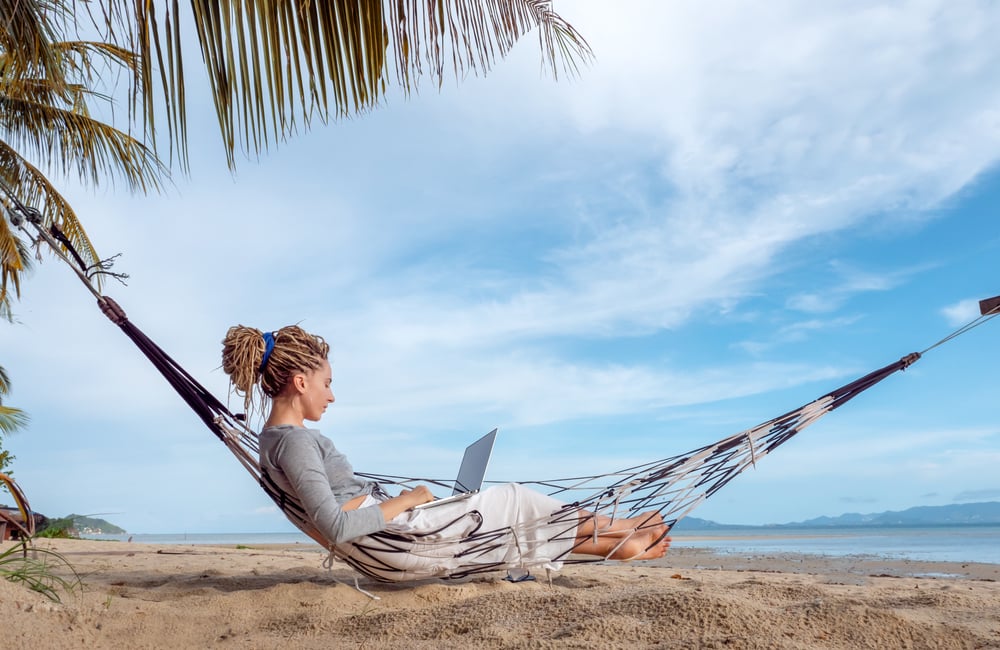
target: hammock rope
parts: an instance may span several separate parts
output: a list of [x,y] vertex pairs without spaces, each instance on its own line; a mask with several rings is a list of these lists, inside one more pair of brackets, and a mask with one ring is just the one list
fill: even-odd
[[923,354],[938,347],[971,330],[987,322],[1000,314],[1000,300],[997,305],[988,308],[985,304],[991,301],[985,300],[981,302],[982,314],[978,317],[964,325],[930,346],[919,354]]
[[[740,474],[825,415],[837,409],[890,376],[911,366],[929,351],[1000,314],[999,301],[979,317],[921,352],[915,352],[842,386],[798,408],[746,430],[688,452],[604,474],[518,482],[562,500],[567,505],[546,520],[533,523],[557,526],[559,531],[552,539],[574,541],[583,511],[616,519],[632,517],[651,510],[660,513],[668,529]],[[18,211],[39,232],[36,241],[44,241],[72,268],[94,296],[102,312],[122,330],[202,421],[218,437],[292,523],[319,544],[363,574],[381,582],[408,578],[390,559],[410,554],[433,558],[449,550],[443,542],[384,531],[344,545],[333,545],[313,526],[295,497],[282,491],[259,467],[257,433],[248,427],[244,415],[233,413],[129,320],[122,307],[98,289],[93,276],[107,271],[105,264],[89,270],[66,238],[54,235],[58,228],[44,229],[38,212],[25,207],[7,190],[6,208],[14,216]],[[505,563],[488,554],[501,547],[529,547],[528,523],[520,527],[466,533],[452,556],[461,560],[459,567],[440,577],[459,578],[478,573],[525,567],[523,563]],[[359,476],[387,485],[411,488],[419,483],[451,487],[448,481],[357,472]],[[606,558],[574,555],[572,547],[559,561],[566,563],[595,562]],[[10,220],[31,236],[20,218]]]

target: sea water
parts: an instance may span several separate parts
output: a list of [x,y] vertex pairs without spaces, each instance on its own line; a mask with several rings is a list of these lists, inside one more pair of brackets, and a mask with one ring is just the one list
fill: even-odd
[[889,559],[947,562],[964,562],[1000,564],[1000,526],[963,525],[905,528],[897,527],[829,528],[759,528],[689,531],[673,535],[673,547],[685,546],[710,549],[717,553],[742,555],[788,553],[841,557],[846,556],[868,556]]
[[[1000,526],[980,526],[966,525],[910,528],[882,527],[848,528],[761,528],[719,529],[680,532],[673,535],[673,547],[705,548],[721,554],[746,555],[790,553],[838,557],[849,556],[869,556],[889,559],[1000,564]],[[203,533],[88,535],[87,539],[130,540],[134,543],[249,546],[267,544],[300,544],[316,546],[310,538],[299,532],[276,532],[272,533]]]

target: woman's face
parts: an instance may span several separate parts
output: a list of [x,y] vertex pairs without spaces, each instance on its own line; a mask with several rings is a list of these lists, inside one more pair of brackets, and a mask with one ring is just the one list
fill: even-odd
[[303,416],[304,420],[315,421],[320,420],[328,405],[336,401],[331,389],[332,377],[332,371],[328,361],[323,360],[319,368],[304,373],[305,385],[301,397]]

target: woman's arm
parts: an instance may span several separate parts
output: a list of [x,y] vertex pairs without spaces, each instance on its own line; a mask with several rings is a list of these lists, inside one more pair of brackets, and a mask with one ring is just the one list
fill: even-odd
[[283,437],[273,451],[272,460],[281,470],[287,478],[310,520],[330,542],[339,543],[383,530],[388,517],[384,517],[381,508],[371,507],[345,511],[334,497],[318,443],[310,436],[306,435],[291,434]]
[[[405,511],[410,509],[417,505],[434,500],[433,496],[427,487],[422,485],[412,490],[403,490],[400,495],[386,500],[378,505],[382,512],[384,519],[388,521]],[[345,511],[357,510],[365,500],[365,495],[360,495],[345,503],[341,508]]]
[[399,495],[383,502],[378,505],[386,522],[392,519],[403,512],[421,504],[434,500],[434,496],[427,487],[422,484],[411,490],[405,490]]

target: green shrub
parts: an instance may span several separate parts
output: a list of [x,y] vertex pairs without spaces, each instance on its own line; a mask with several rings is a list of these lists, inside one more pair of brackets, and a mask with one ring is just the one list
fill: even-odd
[[35,536],[45,538],[59,538],[63,539],[74,538],[78,538],[74,518],[62,518],[49,520],[47,527]]

